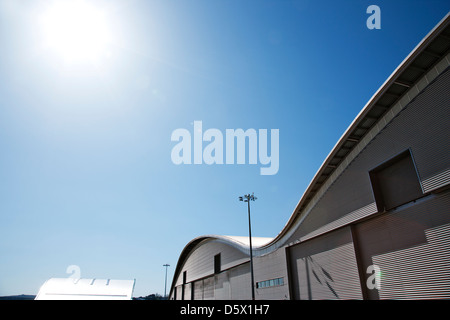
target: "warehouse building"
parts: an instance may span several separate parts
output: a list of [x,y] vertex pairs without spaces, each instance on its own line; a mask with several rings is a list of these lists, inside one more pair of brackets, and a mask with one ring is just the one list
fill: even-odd
[[[314,177],[282,231],[274,238],[253,238],[253,258],[256,299],[409,299],[450,298],[450,62],[450,19],[448,15],[425,37],[377,91],[338,141]],[[181,252],[170,291],[170,299],[251,299],[249,245],[246,237],[208,235],[196,238],[189,242]]]

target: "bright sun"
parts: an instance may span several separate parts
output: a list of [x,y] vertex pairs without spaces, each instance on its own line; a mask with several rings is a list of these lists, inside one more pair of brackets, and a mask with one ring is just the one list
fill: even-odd
[[84,62],[89,61],[93,62],[97,61],[108,54],[108,45],[111,40],[111,32],[105,12],[96,7],[92,4],[82,0],[61,0],[55,2],[45,10],[41,17],[41,23],[43,39],[45,47],[51,50],[67,62]]

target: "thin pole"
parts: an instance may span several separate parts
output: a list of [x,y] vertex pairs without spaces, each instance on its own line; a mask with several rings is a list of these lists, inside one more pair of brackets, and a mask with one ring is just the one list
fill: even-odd
[[164,295],[165,299],[167,297],[166,293],[167,281],[167,270],[168,266],[170,266],[169,264],[165,264],[162,266],[166,267],[165,278],[165,288]]
[[248,201],[248,210],[249,230],[249,235],[250,253],[250,257],[251,277],[251,282],[252,296],[252,300],[255,300],[254,280],[253,263],[252,243],[251,227],[250,208],[250,196],[249,194]]

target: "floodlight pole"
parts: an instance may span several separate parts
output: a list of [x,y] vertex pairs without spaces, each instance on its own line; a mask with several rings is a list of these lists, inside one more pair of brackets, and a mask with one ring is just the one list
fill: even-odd
[[167,264],[162,265],[166,268],[165,277],[165,285],[164,298],[168,297],[167,296],[166,294],[167,280],[167,268],[171,265]]
[[253,195],[247,194],[249,195],[244,195],[243,197],[239,197],[239,201],[243,201],[248,203],[248,211],[249,231],[249,238],[250,254],[250,258],[251,278],[251,284],[252,300],[255,300],[255,289],[253,263],[252,242],[251,228],[250,207],[250,201],[255,201],[257,198],[252,194]]

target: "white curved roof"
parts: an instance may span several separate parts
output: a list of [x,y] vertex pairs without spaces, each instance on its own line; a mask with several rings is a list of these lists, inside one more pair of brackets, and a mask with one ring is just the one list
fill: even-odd
[[[245,247],[249,247],[249,237],[241,236],[221,236],[223,237],[240,244],[241,246]],[[252,237],[252,246],[258,247],[266,245],[274,239],[273,237]]]
[[42,285],[35,299],[36,300],[131,300],[134,288],[135,280],[123,280],[101,279],[85,279],[63,278],[51,278]]
[[[197,237],[190,242],[194,242],[197,240],[217,240],[232,246],[244,252],[248,253],[249,247],[250,247],[249,242],[249,236],[240,236],[218,235],[203,235],[205,236]],[[273,241],[274,237],[252,237],[252,248],[261,247]]]

